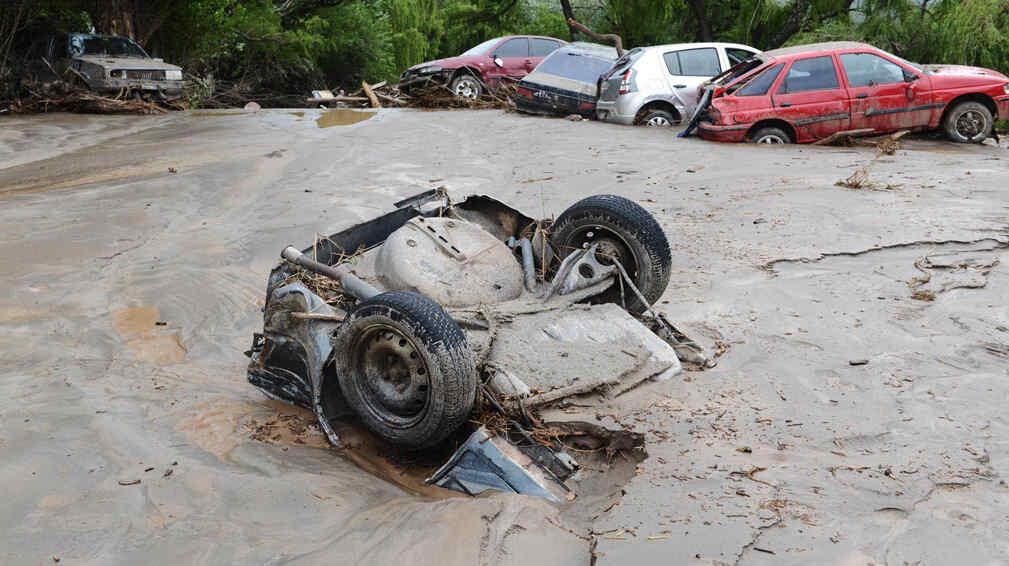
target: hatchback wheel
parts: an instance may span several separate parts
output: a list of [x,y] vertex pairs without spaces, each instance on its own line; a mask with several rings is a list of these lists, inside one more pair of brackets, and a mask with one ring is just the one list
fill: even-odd
[[663,110],[649,110],[642,118],[639,123],[642,125],[654,127],[669,127],[673,125],[676,120],[670,112]]
[[993,126],[993,118],[991,112],[985,105],[978,102],[966,101],[958,104],[949,111],[944,122],[944,128],[947,135],[952,141],[962,143],[980,143],[990,136]]
[[453,79],[450,85],[450,89],[455,96],[471,100],[477,99],[482,94],[482,85],[479,79],[472,75],[468,74],[462,74]]
[[793,143],[787,132],[779,128],[773,127],[765,127],[758,130],[751,136],[750,141],[759,144],[784,144]]

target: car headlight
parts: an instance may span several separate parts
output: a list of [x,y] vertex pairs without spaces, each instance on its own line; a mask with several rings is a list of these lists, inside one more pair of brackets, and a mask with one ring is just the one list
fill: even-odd
[[442,72],[442,68],[439,66],[426,66],[428,67],[423,67],[417,70],[417,74],[430,74]]
[[1007,83],[1003,85],[1004,92],[1007,94],[1009,94],[1009,83]]
[[167,70],[165,73],[165,80],[182,80],[182,70]]

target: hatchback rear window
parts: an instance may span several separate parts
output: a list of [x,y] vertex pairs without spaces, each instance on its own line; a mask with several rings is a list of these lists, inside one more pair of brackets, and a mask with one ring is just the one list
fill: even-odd
[[531,57],[544,57],[551,53],[562,45],[558,42],[551,40],[539,38],[531,38]]
[[610,76],[621,74],[631,67],[640,57],[645,52],[638,47],[627,52],[614,63],[611,68],[605,75]]
[[535,72],[557,76],[595,85],[600,76],[608,70],[612,64],[612,60],[601,58],[586,54],[562,50],[556,51],[550,55],[536,68]]

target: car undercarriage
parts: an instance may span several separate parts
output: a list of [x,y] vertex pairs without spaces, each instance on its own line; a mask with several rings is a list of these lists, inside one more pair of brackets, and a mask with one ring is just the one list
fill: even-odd
[[330,442],[341,444],[333,423],[352,419],[389,444],[409,454],[452,445],[456,450],[427,482],[473,495],[491,489],[535,495],[557,501],[569,496],[565,480],[578,473],[579,465],[566,448],[588,441],[608,451],[641,449],[641,442],[588,423],[592,399],[616,397],[651,380],[666,380],[682,371],[684,364],[700,369],[712,364],[711,358],[651,307],[667,287],[670,262],[668,241],[657,222],[636,203],[613,195],[597,195],[577,202],[555,220],[535,220],[490,197],[472,196],[454,203],[444,191],[432,190],[398,202],[393,212],[319,239],[305,249],[286,247],[268,282],[263,332],[254,334],[247,379],[272,397],[313,410]]

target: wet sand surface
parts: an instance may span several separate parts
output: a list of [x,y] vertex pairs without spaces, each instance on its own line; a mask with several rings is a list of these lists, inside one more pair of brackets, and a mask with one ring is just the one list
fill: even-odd
[[[0,119],[0,474],[6,493],[0,528],[0,562],[14,564],[219,563],[596,564],[804,564],[999,563],[1009,554],[1009,456],[1004,401],[1009,395],[1009,257],[1009,151],[992,145],[967,147],[929,140],[907,140],[895,155],[878,157],[867,172],[875,188],[855,190],[834,185],[876,157],[871,148],[752,147],[679,140],[667,131],[535,118],[493,111],[428,112],[384,111],[357,123],[319,128],[319,111],[144,117],[58,115]],[[308,413],[266,399],[245,381],[245,351],[259,329],[266,276],[285,244],[301,244],[391,209],[396,200],[441,185],[458,195],[476,192],[499,197],[533,216],[549,216],[590,193],[614,192],[636,200],[656,215],[671,239],[674,272],[660,308],[689,335],[724,352],[716,368],[645,386],[598,405],[598,423],[645,432],[648,456],[597,497],[559,507],[532,498],[500,495],[471,499],[420,487],[413,471],[363,448],[329,448]]]

